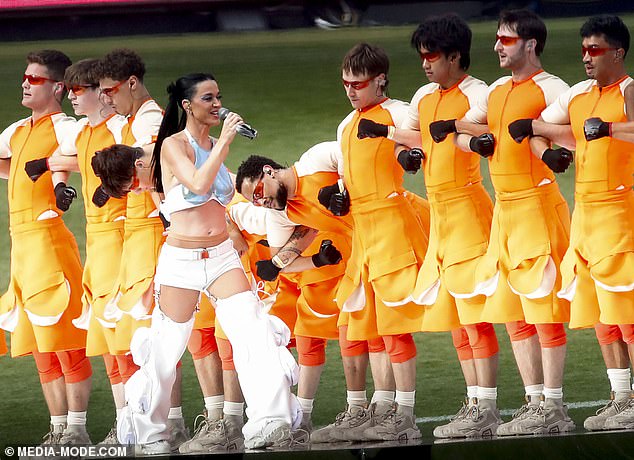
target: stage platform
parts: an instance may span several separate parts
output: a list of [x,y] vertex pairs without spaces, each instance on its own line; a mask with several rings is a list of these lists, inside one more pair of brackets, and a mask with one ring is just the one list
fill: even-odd
[[179,455],[179,457],[191,459],[218,459],[225,458],[230,459],[247,458],[251,460],[346,460],[359,459],[363,460],[378,459],[392,460],[409,459],[425,460],[429,459],[442,460],[472,459],[539,460],[572,459],[576,460],[595,459],[615,460],[620,459],[634,459],[634,431],[603,432],[591,433],[579,430],[579,432],[557,435],[442,441],[425,438],[419,440],[401,443],[397,442],[369,443],[343,443],[323,444],[299,447],[292,450],[268,450],[202,455]]

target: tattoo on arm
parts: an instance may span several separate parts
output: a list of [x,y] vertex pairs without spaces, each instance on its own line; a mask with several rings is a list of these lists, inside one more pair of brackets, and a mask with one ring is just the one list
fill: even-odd
[[293,262],[311,243],[316,231],[308,227],[302,226],[297,226],[290,237],[286,244],[278,251],[277,255],[285,266]]

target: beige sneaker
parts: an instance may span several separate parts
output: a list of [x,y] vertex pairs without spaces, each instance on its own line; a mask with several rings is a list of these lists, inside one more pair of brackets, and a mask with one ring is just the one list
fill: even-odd
[[634,428],[634,399],[630,398],[630,399],[625,405],[620,412],[606,419],[604,429],[609,430],[631,429]]
[[54,425],[50,424],[50,429],[48,433],[44,435],[42,445],[59,445],[63,433],[66,428],[66,424],[62,424]]
[[310,439],[310,443],[323,443],[340,442],[342,439],[338,435],[343,432],[353,429],[357,429],[369,427],[371,422],[371,415],[369,410],[362,406],[353,405],[337,415],[333,423],[311,432]]
[[466,406],[466,411],[462,414],[459,412],[454,420],[448,424],[436,428],[433,433],[435,437],[442,438],[472,438],[491,437],[496,435],[497,429],[502,422],[498,409],[493,407],[493,403],[488,404],[484,403],[479,404],[477,399],[474,398],[471,405]]
[[388,412],[392,409],[394,403],[381,402],[376,403],[372,403],[369,407],[367,411],[369,414],[369,419],[355,427],[353,426],[343,430],[336,430],[333,434],[334,437],[342,441],[370,441],[374,439],[368,439],[365,435],[365,431],[369,428],[374,426],[380,423]]
[[503,424],[498,427],[497,432],[497,436],[522,435],[557,434],[561,433],[574,431],[576,427],[574,423],[568,415],[566,406],[551,399],[547,399],[539,404],[535,404],[527,403],[518,410],[511,421]]
[[596,415],[588,417],[584,422],[584,427],[586,430],[593,431],[607,430],[606,424],[606,420],[622,412],[629,407],[632,398],[630,393],[623,393],[624,397],[619,397],[613,392],[610,393],[610,401],[603,407],[597,410]]
[[67,425],[59,441],[59,445],[91,445],[92,443],[86,429],[85,425]]
[[167,428],[169,433],[169,437],[168,441],[172,452],[176,452],[182,444],[190,439],[190,434],[188,429],[185,425],[184,418],[177,418],[173,419],[167,419]]
[[454,432],[453,425],[464,417],[470,409],[469,398],[465,398],[460,409],[458,411],[450,420],[449,423],[435,427],[433,431],[433,436],[439,438],[448,438],[455,437],[450,435]]
[[100,446],[107,446],[118,445],[120,444],[117,437],[116,422],[115,420],[115,424],[110,430],[106,436],[101,442],[96,445]]
[[364,431],[363,435],[366,440],[397,441],[402,442],[420,438],[422,437],[421,433],[415,422],[415,417],[399,411],[398,404],[394,403],[390,409],[384,414],[380,420],[376,421],[375,425],[368,428]]
[[188,441],[182,444],[179,449],[179,453],[207,453],[216,452],[239,451],[244,450],[244,438],[242,432],[242,428],[243,424],[238,421],[238,417],[227,416],[223,419],[217,420],[209,420],[206,416],[206,412],[198,416],[195,422],[196,426],[194,436]]

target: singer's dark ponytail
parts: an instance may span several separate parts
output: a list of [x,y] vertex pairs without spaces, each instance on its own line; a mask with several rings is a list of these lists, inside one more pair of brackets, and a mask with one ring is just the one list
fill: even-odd
[[[187,118],[187,114],[182,106],[182,101],[186,99],[191,100],[196,91],[196,88],[199,83],[210,80],[215,81],[215,77],[209,73],[195,73],[186,75],[171,83],[167,87],[168,101],[153,150],[152,160],[151,164],[153,169],[153,181],[157,192],[163,193],[162,175],[160,159],[160,153],[163,141],[168,137],[184,129],[186,125]],[[179,115],[179,110],[183,112]]]

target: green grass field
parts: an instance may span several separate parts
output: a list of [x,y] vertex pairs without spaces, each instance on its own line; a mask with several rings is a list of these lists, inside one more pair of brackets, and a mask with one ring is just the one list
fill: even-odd
[[[260,153],[290,164],[309,147],[321,141],[335,139],[337,124],[352,110],[341,86],[339,66],[344,53],[357,42],[366,41],[384,46],[391,58],[390,96],[408,101],[419,86],[425,82],[418,57],[408,42],[414,26],[345,29],[329,31],[311,30],[226,34],[183,35],[14,43],[0,43],[0,97],[4,102],[0,109],[0,129],[29,114],[21,105],[20,81],[25,65],[24,56],[31,50],[51,47],[63,50],[74,60],[101,56],[113,48],[124,46],[137,50],[145,59],[147,68],[146,82],[152,94],[164,106],[167,83],[184,74],[195,71],[211,71],[217,78],[227,106],[241,115],[260,132],[255,142],[240,138],[232,146],[228,166],[233,169],[249,154]],[[0,444],[37,443],[48,428],[48,416],[32,357],[14,359],[0,356]],[[418,354],[417,416],[422,417],[442,416],[456,412],[465,388],[449,334],[444,333],[417,334]],[[565,399],[569,402],[586,402],[607,397],[609,388],[599,350],[592,331],[574,331],[569,334],[569,349],[565,385]],[[572,84],[585,78],[581,63],[578,30],[584,18],[548,21],[549,37],[543,61],[545,68]],[[333,342],[328,351],[328,361],[316,401],[314,420],[317,425],[328,423],[345,405],[345,391],[337,345]],[[101,359],[93,359],[94,374],[88,428],[94,442],[100,441],[113,423],[114,409]],[[491,83],[503,74],[492,50],[496,24],[490,21],[471,24],[474,32],[471,74]],[[501,347],[499,386],[499,407],[516,408],[522,403],[523,389],[503,328],[498,328]],[[9,276],[9,240],[5,181],[0,181],[0,288],[5,291]],[[202,398],[194,375],[190,356],[184,357],[184,413],[190,421],[202,408]],[[78,201],[64,217],[82,248],[84,244],[83,205]],[[573,175],[571,170],[558,178],[565,198],[571,201]],[[424,187],[420,175],[406,177],[408,188],[422,194]],[[571,415],[579,425],[596,408],[572,409]],[[423,426],[425,436],[431,436],[432,423]],[[627,16],[625,21],[633,27],[634,16]],[[66,103],[67,113],[71,113],[70,105]]]

